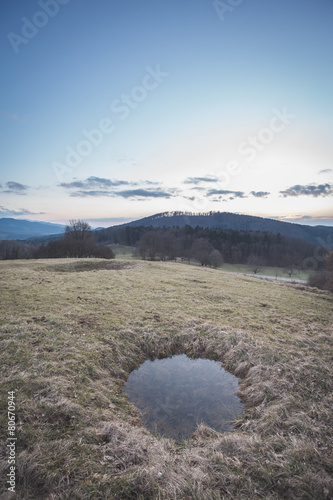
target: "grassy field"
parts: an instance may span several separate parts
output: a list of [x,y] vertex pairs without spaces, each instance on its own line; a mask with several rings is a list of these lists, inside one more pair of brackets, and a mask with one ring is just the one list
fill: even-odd
[[[286,273],[284,268],[281,268],[264,266],[259,270],[257,274],[265,276],[279,277],[284,278],[289,278],[289,275]],[[225,263],[220,269],[224,271],[251,274],[253,274],[253,269],[251,265],[241,264],[229,264]],[[300,270],[294,272],[291,277],[292,279],[299,280],[307,280],[309,276],[309,272],[304,270]]]
[[[134,260],[138,258],[133,255],[135,248],[116,244],[109,245],[115,253],[118,259],[127,260],[127,259]],[[253,267],[249,264],[234,264],[224,263],[219,269],[224,271],[238,273],[253,274]],[[263,266],[258,273],[260,275],[277,277],[288,278],[289,276],[285,271],[285,269],[276,267]],[[295,271],[292,275],[292,279],[301,280],[307,280],[309,276],[309,272],[305,270]],[[191,261],[191,265],[201,265],[192,259]],[[185,260],[183,263],[187,265],[189,263]]]
[[[209,500],[228,499],[333,499],[332,378],[333,341],[332,337],[333,297],[327,293],[301,285],[262,280],[212,269],[180,264],[129,260],[117,261],[64,259],[37,261],[0,261],[1,283],[1,412],[2,498],[62,500],[102,499],[106,500],[141,499]],[[171,355],[177,353],[205,357],[222,361],[226,369],[241,378],[239,394],[244,404],[244,412],[237,422],[235,431],[223,435],[201,425],[188,441],[178,444],[171,440],[151,435],[141,426],[140,413],[127,400],[123,387],[130,372],[146,360]],[[16,391],[16,496],[6,493],[5,479],[8,472],[8,438],[7,391]]]
[[117,244],[113,244],[109,245],[114,252],[117,258],[122,260],[127,259],[133,260],[136,258],[133,256],[134,250],[135,252],[135,247],[126,246]]

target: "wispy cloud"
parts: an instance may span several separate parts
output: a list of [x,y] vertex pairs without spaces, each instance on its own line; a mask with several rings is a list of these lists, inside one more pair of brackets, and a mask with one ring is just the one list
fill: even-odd
[[284,197],[312,196],[313,197],[324,197],[333,194],[333,185],[326,183],[327,184],[313,185],[295,185],[283,191],[280,191],[280,194]]
[[79,180],[68,183],[61,183],[60,186],[69,189],[77,188],[84,189],[95,188],[102,187],[100,188],[111,187],[115,187],[123,185],[131,185],[128,181],[121,180],[109,179],[92,176],[84,180]]
[[333,169],[329,169],[331,168],[327,169],[324,169],[319,171],[318,174],[323,174],[332,173],[333,171]]
[[147,186],[154,185],[158,185],[159,183],[147,180],[133,181],[128,181],[116,179],[110,179],[91,176],[84,180],[75,180],[71,182],[67,183],[62,183],[58,186],[68,189],[74,189],[93,190],[97,191],[98,189],[113,188],[123,186],[131,186],[129,187],[146,185]]
[[230,199],[228,200],[232,200],[236,198],[245,198],[246,194],[245,193],[241,191],[237,191],[221,190],[212,189],[207,192],[207,196],[211,196],[223,198],[224,197]]
[[271,192],[265,192],[261,191],[257,192],[252,190],[250,194],[255,197],[260,198],[267,198],[270,193]]
[[152,189],[142,189],[128,190],[117,192],[117,195],[126,198],[170,198],[174,195],[171,191],[167,190],[163,190],[160,188],[154,190]]
[[26,119],[18,116],[16,113],[9,113],[2,110],[0,110],[0,117],[2,117],[15,121],[17,121],[22,123],[26,122]]
[[32,212],[26,209],[22,208],[20,208],[16,210],[6,208],[2,206],[0,206],[0,216],[10,217],[13,216],[33,215],[38,215],[46,213],[44,212]]
[[329,215],[322,216],[300,215],[294,214],[289,216],[285,215],[278,216],[273,218],[281,221],[310,225],[312,226],[317,225],[333,226],[333,214]]
[[119,197],[127,199],[136,199],[159,198],[164,198],[169,199],[175,195],[175,191],[167,190],[163,190],[160,188],[155,189],[131,189],[119,191],[97,190],[82,190],[72,193],[71,196],[74,197]]
[[28,186],[26,186],[20,183],[12,181],[10,181],[6,183],[6,185],[7,189],[2,192],[8,193],[12,193],[21,195],[25,195],[28,188]]
[[[74,179],[72,182],[59,184],[60,187],[71,190],[70,196],[83,198],[92,197],[109,197],[113,198],[118,197],[128,199],[136,199],[143,200],[149,198],[170,198],[175,195],[176,191],[169,189],[163,189],[159,187],[160,183],[147,180],[132,181],[128,181],[116,179],[109,179],[92,176],[84,180],[80,180]],[[126,187],[129,189],[116,189]]]
[[118,224],[118,225],[123,224],[129,222],[133,220],[133,218],[117,217],[119,218],[114,217],[116,218],[110,218],[88,219],[88,222],[96,226],[96,224],[105,226],[105,224],[113,225]]
[[78,197],[82,198],[89,197],[114,197],[115,195],[113,191],[101,190],[80,190],[78,191],[73,192],[69,195],[72,197]]
[[196,185],[202,183],[207,183],[218,182],[219,179],[217,177],[207,176],[205,177],[189,177],[183,182],[186,184],[192,184]]

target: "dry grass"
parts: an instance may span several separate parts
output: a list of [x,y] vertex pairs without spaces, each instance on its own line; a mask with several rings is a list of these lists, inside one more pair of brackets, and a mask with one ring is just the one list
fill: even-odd
[[[143,499],[326,499],[333,499],[332,378],[332,295],[302,286],[263,281],[213,270],[172,263],[127,262],[95,260],[78,261],[67,260],[1,262],[1,359],[2,371],[1,426],[3,463],[2,474],[6,475],[6,391],[15,390],[17,398],[18,475],[17,497],[24,500],[33,499]],[[152,436],[142,427],[138,410],[128,403],[123,387],[129,373],[148,358],[163,357],[179,352],[221,360],[226,368],[242,378],[239,392],[246,408],[233,433],[221,434],[201,425],[190,440],[181,444]]]

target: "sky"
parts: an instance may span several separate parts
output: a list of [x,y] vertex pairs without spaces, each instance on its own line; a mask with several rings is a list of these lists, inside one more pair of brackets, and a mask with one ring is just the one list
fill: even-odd
[[64,223],[72,219],[87,219],[93,227],[113,225],[166,211],[204,212],[217,211],[247,214],[306,224],[333,225],[333,51],[333,0],[126,0],[1,0],[0,5],[0,54],[2,70],[0,76],[0,216]]

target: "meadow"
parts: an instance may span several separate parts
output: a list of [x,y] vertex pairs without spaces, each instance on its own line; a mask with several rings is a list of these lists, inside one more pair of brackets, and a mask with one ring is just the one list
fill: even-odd
[[[326,292],[298,284],[258,279],[219,270],[173,262],[152,262],[118,258],[111,261],[100,259],[65,259],[0,261],[1,285],[1,459],[2,467],[1,498],[19,498],[23,500],[150,499],[210,500],[227,499],[333,499],[332,377],[333,341],[333,296]],[[244,405],[244,412],[235,423],[235,430],[224,435],[200,424],[190,439],[181,443],[149,433],[141,424],[140,412],[129,403],[123,388],[129,374],[147,359],[163,358],[178,353],[219,360],[227,370],[241,378],[239,394]],[[5,480],[8,468],[7,391],[14,391],[16,399],[16,496],[7,491]]]
[[[138,258],[135,254],[135,247],[132,247],[116,244],[109,245],[117,257],[118,259],[127,260],[134,260]],[[280,278],[290,278],[289,270],[279,267],[261,266],[257,274],[264,276]],[[250,264],[235,264],[225,263],[217,269],[227,272],[246,274],[254,274],[253,268],[255,267]],[[310,272],[303,269],[294,269],[292,273],[291,279],[308,281]],[[201,265],[194,259],[191,259],[189,264],[199,266]],[[188,261],[184,259],[183,263],[188,265]]]

